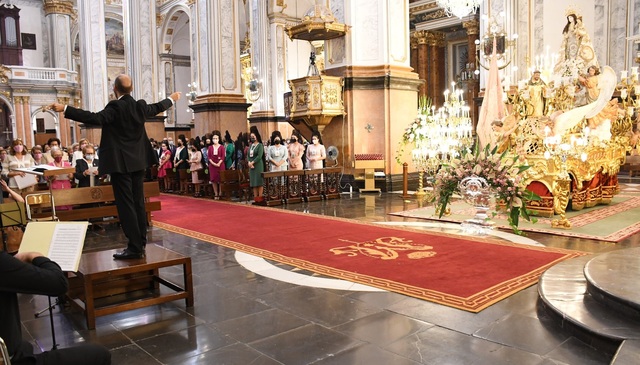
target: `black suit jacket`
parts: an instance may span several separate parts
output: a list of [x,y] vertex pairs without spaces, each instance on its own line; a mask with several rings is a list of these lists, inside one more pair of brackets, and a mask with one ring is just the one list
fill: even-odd
[[100,174],[123,173],[129,173],[143,170],[152,165],[158,163],[158,158],[151,145],[145,129],[146,118],[159,114],[172,106],[172,101],[168,98],[158,103],[148,104],[143,100],[136,100],[126,93],[120,99],[109,102],[102,111],[95,113],[67,106],[65,113],[66,118],[81,122],[90,125],[102,126],[102,133],[100,145]]
[[27,264],[11,256],[5,252],[0,252],[0,335],[6,343],[10,356],[20,355],[20,348],[23,341],[22,338],[18,298],[16,293],[29,293],[55,296],[64,294],[68,288],[67,276],[56,263],[45,257],[36,257],[31,264]]

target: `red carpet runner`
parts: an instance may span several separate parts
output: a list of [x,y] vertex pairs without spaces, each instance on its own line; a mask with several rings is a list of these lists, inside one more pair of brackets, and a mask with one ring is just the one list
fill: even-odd
[[162,210],[154,213],[154,226],[206,241],[323,274],[396,292],[473,312],[477,312],[537,282],[539,275],[550,266],[563,260],[584,254],[579,252],[552,248],[527,246],[486,239],[467,239],[456,236],[391,228],[349,220],[280,210],[276,208],[263,208],[175,196],[161,195]]

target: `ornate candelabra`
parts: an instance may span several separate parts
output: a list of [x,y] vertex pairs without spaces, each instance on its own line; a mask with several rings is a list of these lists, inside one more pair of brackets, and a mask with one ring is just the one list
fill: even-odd
[[621,81],[616,85],[616,90],[620,92],[620,97],[622,100],[622,106],[625,111],[625,118],[631,119],[634,113],[635,108],[640,107],[640,86],[638,74],[638,67],[632,67],[630,77],[627,70],[621,71]]
[[461,151],[470,147],[472,141],[472,124],[470,116],[470,109],[463,99],[463,89],[456,89],[456,84],[452,83],[452,90],[444,90],[445,102],[443,106],[436,110],[434,105],[430,108],[421,108],[421,112],[416,123],[417,127],[414,133],[415,148],[412,152],[412,161],[419,174],[419,184],[415,195],[422,196],[426,195],[423,184],[424,174],[433,180],[440,165],[460,155]]

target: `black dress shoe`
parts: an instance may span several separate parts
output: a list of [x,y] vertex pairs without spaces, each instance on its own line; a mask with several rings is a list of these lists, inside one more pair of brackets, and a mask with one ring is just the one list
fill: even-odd
[[113,258],[117,260],[138,259],[144,258],[144,253],[133,252],[127,249],[124,249],[123,251],[113,254]]

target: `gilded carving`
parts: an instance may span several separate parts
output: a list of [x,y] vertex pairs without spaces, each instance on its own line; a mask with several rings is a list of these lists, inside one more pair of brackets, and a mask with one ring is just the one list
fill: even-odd
[[4,65],[0,65],[0,83],[5,84],[7,84],[9,80],[9,75],[11,74],[11,70],[5,66]]
[[470,35],[475,35],[479,34],[479,21],[474,18],[468,21],[464,21],[463,24],[463,28],[467,29],[467,34]]
[[399,258],[401,254],[406,254],[406,258],[413,259],[420,259],[434,257],[436,253],[431,246],[423,244],[417,244],[408,239],[396,237],[382,237],[375,240],[360,242],[343,239],[339,241],[350,243],[348,246],[338,247],[329,250],[336,255],[346,254],[349,257],[354,257],[360,255],[366,256],[372,258],[384,260],[394,260]]
[[166,14],[164,14],[156,13],[156,25],[157,27],[161,27],[164,22],[164,20],[166,16]]
[[75,15],[73,4],[71,1],[55,0],[45,0],[43,8],[44,8],[45,15],[58,14],[65,14],[71,16]]
[[57,101],[60,104],[67,105],[69,104],[70,98],[68,97],[59,97],[58,96]]
[[296,91],[295,95],[296,105],[300,107],[306,107],[309,99],[309,93],[307,89],[300,89]]

